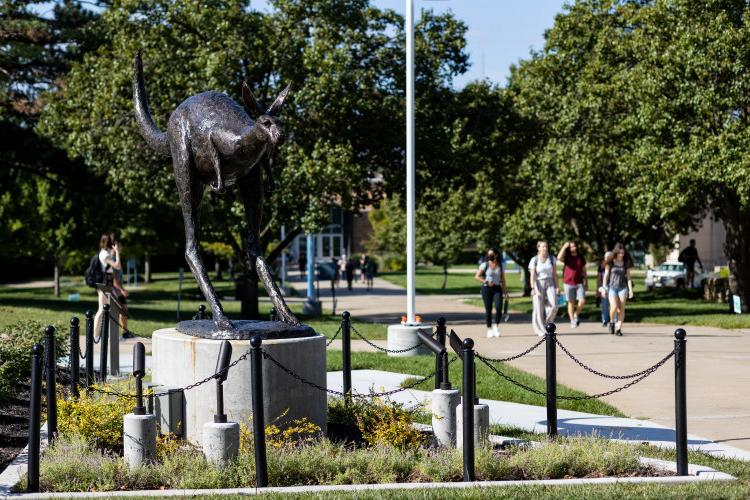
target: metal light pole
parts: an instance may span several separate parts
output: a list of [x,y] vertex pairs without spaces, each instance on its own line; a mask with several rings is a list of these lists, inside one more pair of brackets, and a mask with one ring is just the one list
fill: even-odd
[[415,175],[414,90],[414,0],[406,0],[406,132],[406,140],[407,198],[406,215],[407,237],[406,243],[407,263],[407,325],[416,323],[415,311]]

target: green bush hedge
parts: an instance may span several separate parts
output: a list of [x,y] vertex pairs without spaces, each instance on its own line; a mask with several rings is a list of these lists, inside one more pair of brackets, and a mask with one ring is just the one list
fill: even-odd
[[[26,320],[1,328],[0,333],[0,404],[4,404],[12,394],[18,383],[27,379],[30,375],[31,351],[32,346],[38,342],[44,345],[44,332],[46,325],[41,322],[32,320]],[[62,330],[61,325],[53,325],[56,329],[56,347],[58,359],[66,354],[68,343],[68,333]]]

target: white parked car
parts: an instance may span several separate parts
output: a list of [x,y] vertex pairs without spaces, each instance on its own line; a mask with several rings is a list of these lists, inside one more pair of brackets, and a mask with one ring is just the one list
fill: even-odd
[[[658,288],[664,288],[668,287],[679,288],[685,287],[687,283],[687,267],[681,262],[666,262],[653,269],[648,269],[645,279],[645,286],[648,291]],[[699,270],[699,266],[697,264],[693,282],[694,286],[700,286],[703,275]]]

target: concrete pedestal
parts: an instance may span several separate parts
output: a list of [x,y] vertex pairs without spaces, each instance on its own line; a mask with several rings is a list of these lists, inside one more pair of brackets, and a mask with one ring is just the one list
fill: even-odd
[[[398,351],[412,347],[420,343],[417,333],[419,331],[423,331],[428,333],[432,333],[432,327],[428,325],[406,326],[400,324],[396,325],[389,325],[387,331],[387,349],[391,350]],[[431,353],[425,346],[421,345],[419,347],[405,352],[395,353],[388,353],[389,356],[404,356],[427,355],[431,355]]]
[[304,315],[311,316],[320,316],[322,313],[322,302],[313,300],[307,299],[303,303],[303,307],[302,312]]
[[433,433],[439,445],[449,447],[456,447],[456,433],[457,429],[456,420],[456,409],[460,402],[460,398],[459,391],[454,389],[448,390],[435,389],[432,393],[431,406]]
[[[153,369],[152,373],[153,383],[173,387],[184,387],[214,374],[221,341],[190,336],[169,328],[155,331],[152,337]],[[305,417],[320,427],[322,432],[326,431],[327,402],[326,393],[302,383],[285,373],[268,360],[263,361],[264,416],[267,424],[274,422],[281,427],[288,421]],[[321,386],[326,387],[326,339],[320,335],[307,337],[287,338],[263,340],[262,348],[285,366],[304,378]],[[202,444],[203,424],[211,422],[216,411],[216,383],[210,382],[184,392],[184,426],[183,437],[195,443]],[[252,404],[250,370],[250,361],[248,357],[229,370],[227,379],[224,383],[224,409],[230,421],[249,424],[252,413]],[[247,340],[232,340],[232,362],[248,351],[251,343]]]
[[151,462],[155,460],[156,452],[156,418],[153,414],[137,415],[131,413],[124,416],[123,430],[124,440],[124,458],[130,468],[135,468],[145,463]]
[[[489,406],[482,404],[474,404],[474,442],[476,447],[487,440],[489,432]],[[456,437],[457,448],[461,449],[463,446],[463,405],[459,404],[456,409],[456,424],[457,426]]]
[[222,467],[237,456],[239,449],[239,434],[240,428],[238,423],[234,422],[218,423],[212,422],[208,422],[203,425],[203,449],[205,457],[209,463]]

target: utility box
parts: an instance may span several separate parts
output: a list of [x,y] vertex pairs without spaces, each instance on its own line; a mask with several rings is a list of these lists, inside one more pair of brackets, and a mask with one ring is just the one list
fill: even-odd
[[149,384],[147,387],[155,393],[167,393],[155,397],[149,395],[148,406],[148,411],[156,416],[157,422],[158,432],[162,435],[172,434],[179,437],[184,437],[185,429],[184,415],[185,413],[185,403],[184,392],[182,389],[174,388],[156,384]]

